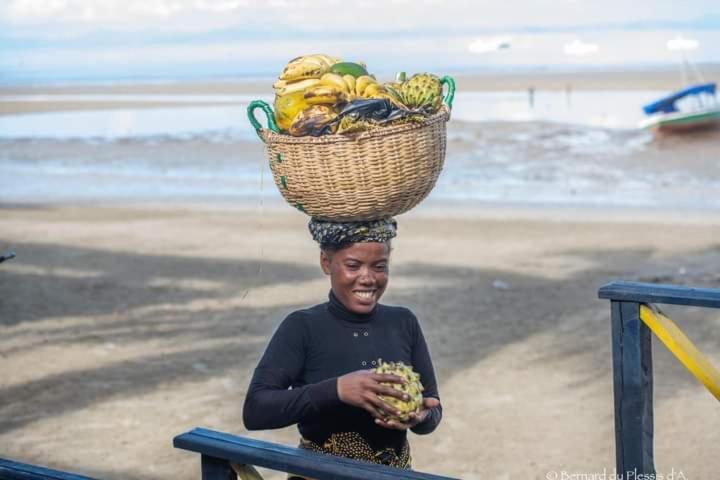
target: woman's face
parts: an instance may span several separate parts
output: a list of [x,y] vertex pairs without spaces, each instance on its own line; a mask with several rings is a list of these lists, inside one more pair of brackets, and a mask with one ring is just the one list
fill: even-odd
[[356,243],[348,247],[335,252],[321,252],[321,266],[325,274],[330,275],[332,289],[335,295],[346,308],[357,313],[369,313],[375,306],[383,294],[388,283],[389,271],[389,259],[390,247],[385,243],[368,242],[364,243]]

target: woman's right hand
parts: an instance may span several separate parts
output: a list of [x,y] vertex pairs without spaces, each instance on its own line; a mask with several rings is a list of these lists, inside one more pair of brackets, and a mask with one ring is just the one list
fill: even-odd
[[381,383],[405,383],[404,378],[390,374],[378,374],[371,370],[358,370],[338,377],[337,384],[338,397],[344,403],[364,409],[370,413],[374,418],[383,419],[392,414],[397,415],[401,414],[390,405],[380,399],[378,395],[392,396],[402,400],[407,400],[407,395],[401,391]]

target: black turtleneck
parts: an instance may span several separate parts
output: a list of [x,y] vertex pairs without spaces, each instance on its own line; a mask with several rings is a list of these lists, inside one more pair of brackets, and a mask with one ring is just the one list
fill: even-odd
[[[379,305],[369,314],[357,314],[347,309],[331,291],[329,302],[291,313],[278,327],[254,372],[244,404],[243,417],[246,428],[250,430],[281,428],[297,423],[302,436],[321,445],[332,433],[354,431],[362,434],[374,449],[381,449],[391,446],[399,449],[405,441],[406,432],[384,428],[374,423],[372,416],[364,410],[341,402],[337,393],[337,378],[352,371],[374,368],[379,357],[385,361],[401,361],[412,366],[420,375],[425,389],[422,395],[439,399],[436,380],[429,352],[418,321],[411,311],[402,307]],[[436,407],[431,410],[426,420],[411,429],[415,434],[429,434],[436,428],[442,418],[442,407]]]

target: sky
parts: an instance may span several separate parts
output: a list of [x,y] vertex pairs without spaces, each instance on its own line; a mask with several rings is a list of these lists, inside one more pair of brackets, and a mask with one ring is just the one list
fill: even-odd
[[720,1],[616,0],[414,0],[345,0],[3,0],[0,4],[0,83],[17,83],[138,79],[191,79],[221,77],[274,77],[287,60],[299,55],[320,52],[367,63],[371,71],[381,74],[398,71],[432,71],[440,74],[525,69],[633,68],[679,64],[680,53],[667,50],[667,41],[677,38],[696,41],[697,48],[685,52],[695,62],[720,62]]

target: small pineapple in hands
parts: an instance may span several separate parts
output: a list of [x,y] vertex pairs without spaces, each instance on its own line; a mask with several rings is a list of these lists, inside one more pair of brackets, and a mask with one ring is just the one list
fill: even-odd
[[412,367],[401,362],[384,362],[379,358],[378,366],[374,371],[379,374],[392,374],[404,378],[407,382],[403,384],[393,383],[389,383],[383,384],[399,390],[408,395],[409,399],[405,401],[394,397],[379,395],[382,400],[401,413],[399,416],[389,416],[387,420],[393,420],[403,422],[407,422],[410,418],[410,413],[418,412],[423,404],[423,397],[422,395],[423,387],[420,381],[420,375],[413,371]]

